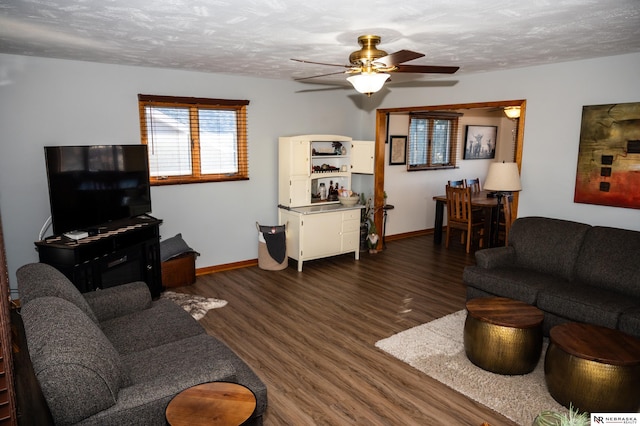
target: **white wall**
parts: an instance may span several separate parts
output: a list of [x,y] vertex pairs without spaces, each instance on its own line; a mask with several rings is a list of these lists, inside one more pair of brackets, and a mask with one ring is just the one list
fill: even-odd
[[[277,216],[277,136],[307,133],[330,133],[347,135],[357,139],[373,139],[375,135],[375,109],[379,108],[455,104],[500,100],[527,99],[522,176],[523,189],[520,199],[520,216],[541,215],[640,230],[640,210],[608,207],[573,203],[573,196],[582,105],[640,101],[638,77],[640,54],[613,57],[465,76],[450,76],[458,82],[452,86],[434,86],[417,89],[393,88],[367,98],[349,90],[295,92],[309,88],[302,83],[137,67],[128,67],[0,54],[0,201],[11,283],[15,287],[14,271],[21,265],[38,259],[33,243],[49,212],[43,146],[104,143],[136,143],[139,139],[137,93],[241,99],[248,99],[250,180],[241,182],[209,183],[152,188],[153,214],[165,221],[160,230],[165,238],[181,231],[188,243],[201,253],[197,266],[204,267],[257,258],[255,222],[274,223]],[[431,196],[442,192],[442,183],[448,179],[443,171],[413,173],[420,176],[420,193],[401,185],[388,187],[390,203],[395,203],[394,197],[409,197],[418,201],[409,208],[398,208],[389,214],[388,231],[432,228],[434,206]]]
[[[562,218],[597,225],[605,225],[640,230],[640,210],[573,203],[582,107],[588,105],[630,102],[640,102],[640,81],[637,76],[640,65],[640,53],[611,57],[464,76],[451,76],[444,80],[458,80],[455,85],[418,89],[397,88],[381,92],[375,107],[386,108],[459,104],[505,100],[526,99],[527,105],[525,122],[522,179],[523,190],[520,194],[519,217],[536,215]],[[397,208],[389,213],[387,227],[388,235],[433,227],[435,205],[431,198],[443,192],[443,181],[459,177],[470,177],[471,173],[461,169],[454,172],[440,171],[411,172],[418,177],[409,184],[390,173],[385,175],[385,188],[389,194],[389,202]],[[375,134],[375,110],[371,108],[363,112],[367,117],[361,138],[373,138]]]
[[186,241],[201,254],[197,261],[198,268],[257,258],[257,232],[254,223],[277,224],[277,136],[310,133],[342,134],[353,137],[360,115],[351,97],[325,92],[295,93],[307,87],[301,83],[170,70],[120,66],[8,55],[0,55],[0,203],[11,285],[15,288],[15,271],[19,266],[39,259],[33,243],[50,213],[49,209],[43,145],[139,143],[140,139],[137,93],[250,100],[248,119],[250,180],[246,181],[154,187],[152,191],[153,215],[164,220],[161,230],[162,238],[170,237],[181,231]]

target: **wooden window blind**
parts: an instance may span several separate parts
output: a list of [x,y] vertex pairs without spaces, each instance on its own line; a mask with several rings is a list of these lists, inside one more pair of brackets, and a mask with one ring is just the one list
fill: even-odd
[[458,141],[459,137],[458,120],[460,113],[436,112],[432,113],[423,113],[411,114],[410,118],[407,168],[409,171],[451,168],[456,167]]
[[249,179],[248,162],[247,107],[249,100],[234,100],[148,95],[138,94],[138,100],[142,143],[148,145],[150,174],[150,181],[154,185],[176,184],[219,181],[244,180]]

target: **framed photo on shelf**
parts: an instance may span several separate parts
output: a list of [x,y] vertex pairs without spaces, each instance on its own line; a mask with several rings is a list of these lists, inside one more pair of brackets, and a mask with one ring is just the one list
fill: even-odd
[[464,154],[463,159],[493,159],[495,156],[498,126],[471,125],[467,125],[466,128]]
[[389,165],[402,165],[406,164],[406,156],[407,140],[407,136],[390,136],[389,142]]

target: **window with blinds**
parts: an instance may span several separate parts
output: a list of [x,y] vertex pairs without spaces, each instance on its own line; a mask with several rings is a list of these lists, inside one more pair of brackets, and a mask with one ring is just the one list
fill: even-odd
[[157,185],[236,180],[248,180],[247,127],[247,110],[248,100],[234,100],[147,95],[138,95],[142,144],[148,145],[150,177],[151,183]]
[[458,132],[458,117],[462,115],[458,113],[430,113],[410,114],[408,157],[408,170],[425,170],[455,167],[456,163]]

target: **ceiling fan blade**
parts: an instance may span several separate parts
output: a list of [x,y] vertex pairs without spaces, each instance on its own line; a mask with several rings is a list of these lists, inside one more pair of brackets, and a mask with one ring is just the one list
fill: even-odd
[[445,66],[411,65],[398,65],[396,70],[392,72],[411,73],[431,73],[448,74],[452,74],[456,72],[460,67],[454,66]]
[[342,71],[337,71],[339,72],[335,72],[317,75],[307,77],[297,78],[293,79],[296,81],[308,80],[309,79],[327,76],[340,74],[344,74],[346,72]]
[[310,89],[297,90],[296,93],[321,92],[324,91],[347,90],[353,90],[352,86],[329,86],[329,87]]
[[290,59],[293,61],[304,63],[320,65],[331,66],[335,66],[345,68],[350,68],[351,66],[347,65],[331,64],[304,60],[296,59],[292,59],[294,58]]
[[372,62],[377,63],[381,63],[388,67],[423,57],[424,54],[407,50],[400,50],[400,51],[390,54],[381,58],[376,59]]

